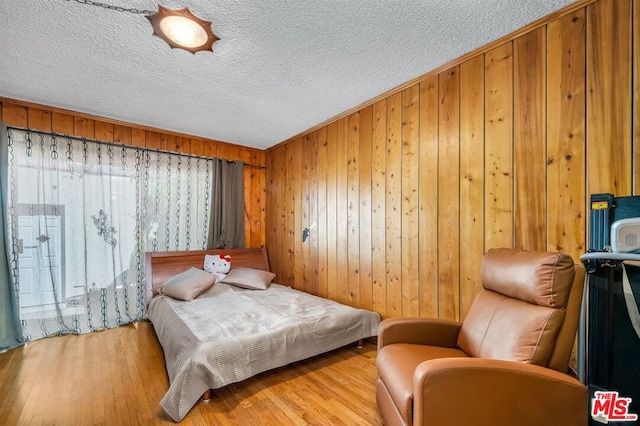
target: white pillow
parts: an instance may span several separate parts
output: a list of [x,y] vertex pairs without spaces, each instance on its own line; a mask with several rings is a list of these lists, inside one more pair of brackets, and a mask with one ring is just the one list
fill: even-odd
[[216,276],[200,269],[192,267],[186,271],[174,276],[168,280],[158,288],[158,293],[177,299],[186,301],[190,301],[211,288],[216,281]]
[[275,278],[276,274],[266,271],[242,267],[235,267],[220,282],[243,288],[266,290],[270,285],[272,280]]
[[205,255],[203,269],[210,273],[224,274],[228,273],[231,267],[231,259],[229,255],[221,254],[219,255]]

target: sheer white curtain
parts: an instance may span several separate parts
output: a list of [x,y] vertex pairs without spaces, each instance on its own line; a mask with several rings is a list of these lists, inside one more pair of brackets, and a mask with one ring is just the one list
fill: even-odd
[[80,333],[116,326],[143,318],[149,293],[144,284],[144,251],[204,249],[207,243],[212,183],[211,169],[214,160],[147,150],[138,148],[17,129],[9,129],[9,195],[8,228],[11,244],[11,264],[14,290],[18,299],[23,334],[28,341],[55,334]]

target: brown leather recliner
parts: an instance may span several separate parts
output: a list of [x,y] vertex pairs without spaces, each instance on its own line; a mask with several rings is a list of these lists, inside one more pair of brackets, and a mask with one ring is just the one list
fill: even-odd
[[380,323],[378,339],[377,368],[377,404],[387,425],[488,425],[495,426],[586,425],[588,418],[588,392],[584,385],[567,374],[578,323],[584,282],[584,268],[564,254],[492,248],[484,257],[481,268],[482,289],[474,301],[464,323],[438,319],[416,318],[389,318]]

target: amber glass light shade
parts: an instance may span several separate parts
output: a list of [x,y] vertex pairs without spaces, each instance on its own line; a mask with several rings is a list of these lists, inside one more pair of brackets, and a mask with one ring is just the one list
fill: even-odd
[[194,54],[199,51],[212,51],[214,42],[220,39],[213,32],[211,28],[211,22],[203,20],[197,17],[187,8],[176,10],[168,9],[159,5],[158,10],[155,14],[147,16],[154,30],[154,34],[162,39],[173,48],[179,48],[189,51]]

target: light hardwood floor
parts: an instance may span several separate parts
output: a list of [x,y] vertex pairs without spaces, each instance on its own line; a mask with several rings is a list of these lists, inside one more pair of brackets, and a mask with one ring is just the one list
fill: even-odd
[[[161,409],[159,402],[169,386],[163,354],[151,324],[146,321],[86,335],[57,337],[39,340],[0,355],[0,425],[149,425],[174,423]],[[215,392],[210,402],[196,404],[180,425],[383,425],[375,401],[375,363],[376,349],[374,343],[366,342],[362,349],[350,346],[262,374],[237,384],[233,384]]]

